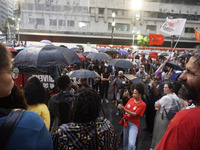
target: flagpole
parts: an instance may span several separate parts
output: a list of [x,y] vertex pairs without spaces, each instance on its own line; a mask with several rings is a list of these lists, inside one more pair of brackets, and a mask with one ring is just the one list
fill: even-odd
[[171,50],[173,53],[173,45],[175,37],[175,35],[172,35],[171,38]]

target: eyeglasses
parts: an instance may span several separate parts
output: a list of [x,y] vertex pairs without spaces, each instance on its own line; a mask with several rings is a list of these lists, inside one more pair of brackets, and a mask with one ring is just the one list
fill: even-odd
[[19,69],[17,68],[13,68],[13,69],[6,71],[0,71],[0,73],[10,73],[11,74],[13,79],[19,78],[18,77],[19,73]]

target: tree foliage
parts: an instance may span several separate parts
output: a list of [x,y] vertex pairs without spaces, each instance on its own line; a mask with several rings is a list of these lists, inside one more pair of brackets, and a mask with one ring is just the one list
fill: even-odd
[[143,37],[142,35],[138,35],[137,38],[137,45],[140,46],[149,46],[149,38],[147,36]]

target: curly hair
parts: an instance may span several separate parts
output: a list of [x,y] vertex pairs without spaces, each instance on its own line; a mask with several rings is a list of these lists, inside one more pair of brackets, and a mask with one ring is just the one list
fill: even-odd
[[91,121],[95,121],[99,116],[100,112],[102,108],[101,103],[101,98],[99,94],[94,90],[90,88],[85,88],[77,91],[75,95],[75,99],[73,103],[72,110],[72,121],[78,123],[85,123]]
[[71,81],[69,77],[70,76],[65,75],[63,77],[62,75],[59,79],[58,77],[57,84],[57,85],[61,90],[65,90],[66,88],[67,86],[68,88],[68,84],[69,85]]
[[144,93],[144,84],[142,83],[136,83],[133,85],[133,89],[137,90],[139,94],[140,93],[143,97]]
[[40,81],[37,77],[32,77],[30,80],[29,78],[27,84],[24,88],[24,91],[25,95],[28,105],[31,105],[41,103],[45,103],[45,89]]

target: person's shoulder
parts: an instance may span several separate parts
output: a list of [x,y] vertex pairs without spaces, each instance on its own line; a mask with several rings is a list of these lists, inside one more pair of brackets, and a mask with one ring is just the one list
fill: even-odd
[[172,122],[178,122],[179,124],[179,125],[187,123],[198,123],[200,126],[199,116],[200,112],[200,108],[198,107],[194,107],[196,108],[186,109],[182,110],[178,112],[172,120]]
[[26,110],[23,114],[22,118],[20,120],[18,127],[23,128],[34,130],[41,130],[45,124],[44,123],[43,119],[35,112]]

